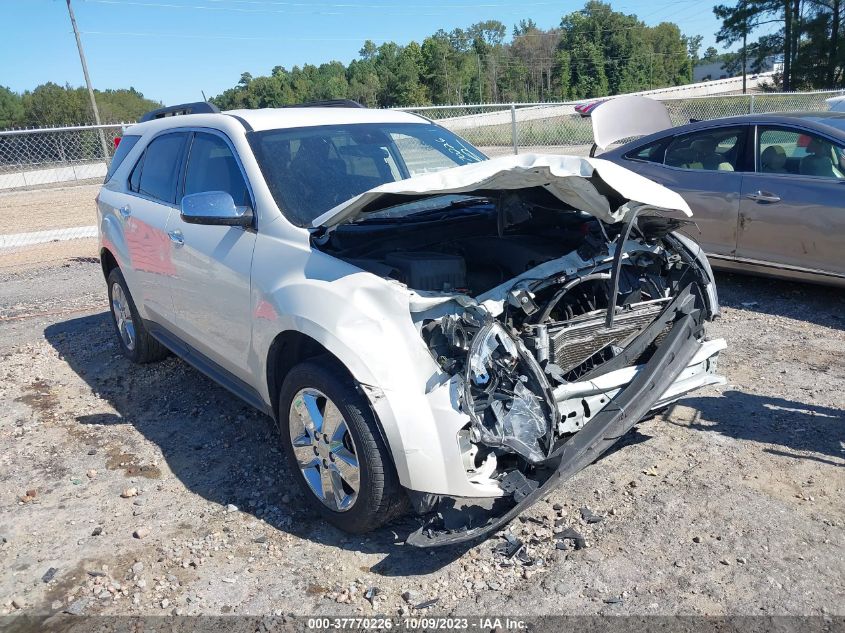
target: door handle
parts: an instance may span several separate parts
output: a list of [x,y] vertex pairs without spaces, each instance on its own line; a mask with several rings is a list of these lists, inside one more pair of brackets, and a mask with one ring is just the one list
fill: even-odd
[[758,191],[751,194],[747,194],[746,198],[757,202],[770,203],[778,203],[781,199],[780,197],[774,194],[768,192],[762,191]]
[[122,205],[118,210],[119,215],[125,220],[129,218],[131,215],[131,208],[127,205]]
[[182,247],[184,244],[184,237],[181,231],[175,230],[168,232],[168,236],[170,240],[174,243],[175,247]]

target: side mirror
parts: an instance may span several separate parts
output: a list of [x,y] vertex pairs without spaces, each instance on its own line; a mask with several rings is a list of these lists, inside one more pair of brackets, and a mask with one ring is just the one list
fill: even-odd
[[185,222],[195,224],[234,226],[251,226],[253,219],[253,211],[248,207],[237,207],[230,193],[219,191],[210,191],[186,195],[181,200],[181,217]]

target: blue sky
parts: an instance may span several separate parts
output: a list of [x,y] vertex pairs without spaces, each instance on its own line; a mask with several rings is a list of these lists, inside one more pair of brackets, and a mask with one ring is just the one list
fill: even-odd
[[[244,70],[256,75],[267,74],[276,65],[290,66],[338,60],[347,63],[356,56],[364,40],[405,42],[419,40],[441,28],[449,30],[487,19],[498,19],[510,28],[522,18],[532,18],[542,29],[559,25],[561,16],[584,6],[582,1],[555,2],[540,0],[230,0],[72,0],[95,88],[135,87],[149,97],[171,104],[201,99],[201,89],[210,97],[235,84]],[[47,81],[82,85],[83,77],[64,0],[0,0],[4,36],[0,40],[0,83],[20,92]],[[685,34],[702,34],[705,48],[714,43],[714,33],[719,27],[708,2],[677,0],[671,4],[646,0],[623,0],[611,3],[615,10],[636,14],[648,24],[670,21],[678,23]]]

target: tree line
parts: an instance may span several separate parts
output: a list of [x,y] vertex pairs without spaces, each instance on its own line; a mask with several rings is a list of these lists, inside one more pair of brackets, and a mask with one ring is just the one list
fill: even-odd
[[[833,89],[845,85],[845,52],[842,45],[845,29],[843,22],[843,0],[738,0],[735,5],[719,5],[714,8],[715,15],[723,21],[717,36],[717,42],[732,46],[738,44],[740,48],[733,58],[733,67],[741,69],[745,66],[752,72],[760,70],[765,59],[773,57],[782,62],[782,70],[775,75],[775,87],[785,91],[816,89]],[[755,37],[764,27],[770,29],[774,25],[774,31]]]
[[347,65],[335,60],[321,65],[275,66],[269,76],[254,77],[244,72],[238,84],[212,99],[221,109],[270,107],[318,100],[349,98],[371,107],[560,100],[578,99],[690,83],[702,37],[686,37],[674,23],[665,22],[651,28],[636,17],[612,10],[610,4],[591,0],[580,10],[562,17],[559,28],[543,30],[530,18],[513,26],[509,39],[507,26],[496,20],[478,22],[465,29],[440,30],[419,42],[405,44],[364,42],[358,57]]
[[[93,124],[94,120],[89,97],[86,88],[74,88],[68,85],[62,86],[49,82],[21,94],[14,92],[8,88],[0,86],[0,129],[23,127],[40,127]],[[156,108],[161,107],[161,103],[146,98],[133,88],[112,90],[94,91],[102,123],[115,123],[135,121],[144,113]]]

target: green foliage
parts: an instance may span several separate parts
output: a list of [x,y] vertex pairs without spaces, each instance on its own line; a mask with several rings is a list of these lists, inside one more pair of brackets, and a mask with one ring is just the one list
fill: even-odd
[[613,11],[609,4],[589,0],[584,9],[564,16],[558,29],[542,30],[531,19],[519,21],[513,28],[511,41],[507,42],[507,26],[495,20],[481,21],[464,29],[440,30],[419,42],[401,45],[391,41],[379,45],[367,40],[359,51],[359,57],[346,66],[336,61],[318,66],[307,65],[289,70],[276,66],[270,76],[255,78],[244,72],[238,84],[212,99],[222,109],[277,106],[323,99],[350,98],[372,107],[577,99],[689,83],[702,38],[684,36],[676,25],[667,22],[650,28],[634,16]]
[[24,119],[24,110],[23,103],[21,96],[6,87],[0,86],[0,129],[11,127],[15,125]]
[[[25,126],[36,127],[92,124],[94,119],[87,90],[81,87],[62,86],[49,82],[20,95],[0,86],[0,129]],[[160,103],[147,99],[133,88],[116,90],[94,91],[102,123],[117,123],[136,120],[145,112],[160,107]]]
[[[842,18],[844,8],[842,0],[815,0],[805,3],[798,0],[737,0],[736,6],[720,5],[713,8],[714,13],[722,22],[716,41],[730,45],[739,43],[746,52],[748,71],[755,72],[761,68],[765,59],[775,57],[782,60],[783,67],[778,77],[779,87],[785,91],[812,89],[831,89],[845,86],[845,57],[842,42],[845,31]],[[734,57],[734,67],[741,71],[743,61]],[[768,33],[754,39],[755,34],[763,27]],[[772,33],[772,24],[776,27]]]

